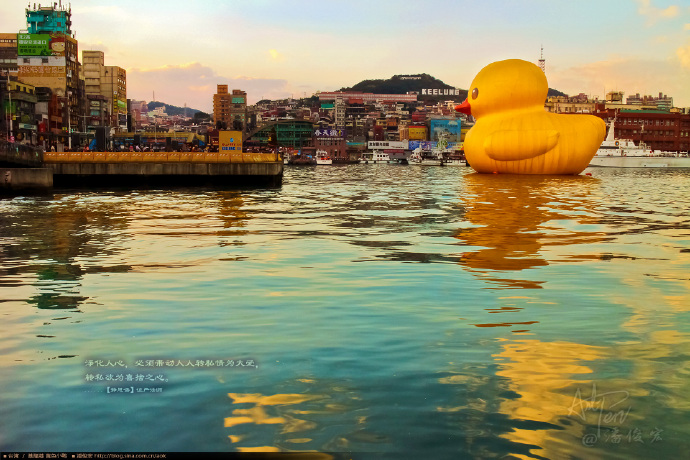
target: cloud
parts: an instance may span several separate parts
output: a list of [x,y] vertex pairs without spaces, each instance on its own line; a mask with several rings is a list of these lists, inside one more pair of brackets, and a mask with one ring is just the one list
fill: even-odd
[[272,60],[277,61],[282,61],[284,60],[284,56],[276,50],[274,49],[270,49],[269,52],[269,54]]
[[676,54],[681,64],[684,68],[690,69],[690,45],[683,47],[679,47],[676,52]]
[[638,0],[639,5],[638,12],[639,14],[648,18],[647,25],[650,25],[661,19],[669,19],[678,16],[680,12],[680,8],[676,5],[672,5],[664,9],[662,9],[655,7],[651,4],[651,0]]
[[179,65],[170,65],[158,68],[146,69],[135,68],[127,70],[127,98],[147,101],[152,100],[155,91],[155,100],[182,107],[186,103],[188,107],[208,112],[212,110],[213,96],[216,92],[218,84],[227,84],[230,90],[239,89],[247,93],[248,104],[252,104],[263,98],[276,99],[290,97],[292,92],[287,80],[279,79],[254,78],[242,76],[231,78],[220,76],[211,68],[196,62]]
[[684,30],[690,30],[690,23],[686,23],[684,26]]

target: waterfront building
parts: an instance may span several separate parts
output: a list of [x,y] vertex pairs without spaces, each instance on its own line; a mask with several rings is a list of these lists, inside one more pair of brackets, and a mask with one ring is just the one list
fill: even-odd
[[628,105],[645,106],[645,108],[652,108],[665,111],[670,111],[673,106],[673,98],[666,95],[660,92],[658,97],[654,97],[650,95],[640,96],[640,93],[626,97],[626,104]]
[[130,114],[132,122],[132,129],[135,131],[142,129],[145,126],[149,124],[148,119],[148,104],[144,101],[133,100],[129,100],[129,104],[128,113]]
[[347,104],[342,97],[337,97],[334,103],[334,118],[336,127],[341,128],[345,126],[346,110]]
[[227,129],[245,131],[247,127],[247,121],[248,117],[247,106],[246,92],[239,90],[233,90],[230,94],[228,90],[228,85],[222,85],[220,83],[217,87],[217,93],[213,96],[214,123],[217,129]]
[[359,116],[351,115],[346,118],[345,122],[346,138],[348,142],[361,143],[366,141],[367,131],[368,131],[367,122],[367,118],[363,116]]
[[16,142],[25,143],[35,143],[37,139],[37,125],[35,116],[37,99],[35,89],[35,87],[15,80],[2,80],[4,98],[3,96],[2,112],[9,120],[9,125],[5,127],[8,130],[9,136],[14,137]]
[[90,127],[102,127],[109,126],[109,108],[111,104],[106,97],[100,94],[87,94],[86,97],[88,108],[86,114],[86,125],[84,129],[85,133]]
[[93,50],[84,50],[82,54],[85,89],[86,96],[104,96],[107,105],[106,112],[103,116],[103,126],[115,127],[118,131],[127,131],[127,101],[126,70],[117,66],[105,66],[104,52]]
[[314,132],[314,146],[317,151],[325,151],[328,156],[335,162],[345,162],[349,161],[347,150],[346,132],[344,129],[326,128],[317,128]]
[[596,108],[596,102],[588,100],[586,96],[584,98],[576,96],[577,97],[559,96],[553,96],[548,98],[545,104],[545,111],[553,113],[573,113],[590,114],[594,112]]
[[306,147],[314,148],[314,125],[311,121],[299,120],[279,120],[267,124],[250,132],[245,138],[245,141],[252,145],[264,147],[286,147],[296,149],[300,149]]
[[229,111],[230,117],[232,121],[232,126],[234,130],[245,131],[247,126],[247,94],[243,91],[233,89],[232,93],[231,104]]
[[36,106],[36,110],[38,125],[38,144],[49,150],[49,145],[56,141],[63,141],[66,128],[63,124],[65,120],[63,116],[64,112],[64,99],[57,96],[50,88],[44,87],[38,87],[36,90],[37,101]]
[[658,110],[624,110],[604,109],[593,114],[605,120],[608,126],[615,118],[615,134],[617,139],[632,139],[638,146],[641,141],[650,149],[673,152],[688,152],[690,148],[690,115],[674,112],[669,112]]
[[71,25],[71,10],[55,3],[51,6],[38,8],[33,10],[26,8],[27,30],[17,33],[17,74],[19,79],[26,84],[36,87],[48,87],[56,94],[64,108],[62,136],[66,138],[72,127],[78,126],[79,116],[79,86],[78,41],[72,36]]

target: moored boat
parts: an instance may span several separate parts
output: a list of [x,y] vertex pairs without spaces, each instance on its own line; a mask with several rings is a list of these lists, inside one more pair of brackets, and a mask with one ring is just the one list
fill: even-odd
[[379,151],[374,151],[372,152],[364,152],[361,157],[359,161],[360,164],[384,164],[397,163],[397,160],[390,159],[390,154]]
[[589,166],[598,167],[635,167],[639,168],[650,167],[667,168],[690,167],[690,157],[687,152],[675,152],[651,150],[643,141],[636,145],[632,140],[626,139],[615,139],[615,118],[611,123],[607,136],[590,162]]
[[308,166],[317,164],[316,159],[308,155],[303,154],[299,154],[291,157],[288,162],[288,165]]
[[452,152],[454,153],[443,154],[442,160],[444,166],[467,166],[467,163],[464,157],[464,153]]
[[316,164],[319,165],[329,165],[333,164],[333,160],[332,159],[325,150],[317,150],[316,155]]
[[408,164],[446,166],[466,166],[467,164],[464,157],[464,153],[451,148],[447,140],[447,135],[442,133],[439,137],[439,140],[434,148],[430,150],[422,148],[422,146],[417,147],[412,153],[408,159]]
[[432,150],[424,150],[420,147],[417,147],[408,158],[408,164],[413,165],[435,165],[439,166],[443,164],[443,160],[442,155]]

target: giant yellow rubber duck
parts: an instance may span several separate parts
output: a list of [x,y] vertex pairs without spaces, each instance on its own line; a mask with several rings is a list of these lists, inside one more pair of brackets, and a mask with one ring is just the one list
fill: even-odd
[[542,70],[534,64],[520,59],[510,59],[489,64],[478,73],[472,82],[467,99],[455,109],[474,116],[476,123],[466,134],[464,145],[465,156],[470,166],[479,173],[540,174],[580,174],[589,164],[605,137],[606,127],[604,121],[594,115],[564,114],[554,114],[546,112],[544,106],[548,90],[547,80]]

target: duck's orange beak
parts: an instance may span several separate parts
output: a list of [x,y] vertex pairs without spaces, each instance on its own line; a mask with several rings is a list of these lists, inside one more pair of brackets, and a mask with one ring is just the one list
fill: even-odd
[[469,115],[471,115],[471,108],[470,104],[466,98],[461,104],[456,106],[455,109],[456,111]]

